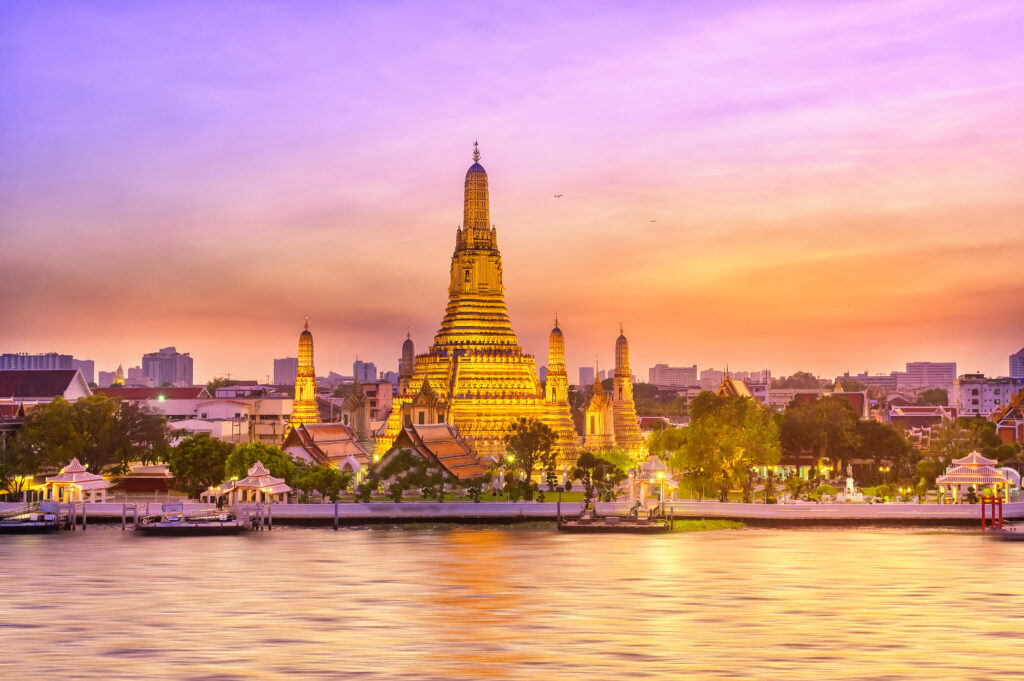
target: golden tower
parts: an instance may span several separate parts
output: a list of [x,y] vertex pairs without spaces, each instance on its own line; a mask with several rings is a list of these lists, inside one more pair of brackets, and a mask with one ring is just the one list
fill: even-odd
[[633,388],[631,371],[629,361],[629,346],[620,323],[620,334],[616,342],[616,365],[613,382],[612,411],[616,446],[634,456],[646,455],[646,441],[641,432],[633,398]]
[[[577,443],[578,439],[568,403],[568,378],[565,362],[564,338],[556,314],[553,328],[549,336],[548,369],[545,385],[545,399],[549,405],[550,419],[549,424],[557,434],[560,441]],[[559,461],[560,468],[566,469],[575,461],[576,446],[567,451],[563,451]]]
[[292,411],[289,420],[289,428],[295,428],[302,424],[320,423],[319,412],[316,401],[316,380],[313,359],[313,339],[309,329],[307,316],[305,326],[299,337],[298,354],[298,365],[295,386],[295,396]]
[[573,461],[577,453],[577,439],[573,430],[563,430],[569,418],[568,404],[547,401],[537,378],[534,356],[524,353],[511,326],[505,303],[500,253],[497,246],[496,230],[489,222],[488,175],[479,162],[480,152],[474,143],[473,162],[465,176],[463,224],[457,231],[450,269],[449,300],[441,326],[426,353],[415,357],[412,374],[394,401],[394,408],[377,446],[382,453],[387,451],[404,426],[442,420],[454,425],[479,456],[497,460],[504,454],[504,437],[511,423],[523,416],[547,423],[559,436],[559,455],[565,461]]

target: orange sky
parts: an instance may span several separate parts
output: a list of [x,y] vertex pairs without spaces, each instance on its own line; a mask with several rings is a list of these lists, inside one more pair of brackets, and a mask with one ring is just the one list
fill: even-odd
[[355,356],[394,370],[407,324],[422,352],[439,325],[472,141],[478,136],[490,184],[511,319],[526,349],[543,357],[554,311],[561,317],[571,375],[579,364],[611,366],[618,321],[624,322],[639,376],[654,362],[788,373],[888,372],[914,360],[957,361],[960,370],[1006,374],[1008,355],[1024,346],[1024,194],[1024,77],[1024,47],[1014,37],[1024,20],[1017,3],[909,2],[842,4],[811,13],[802,3],[650,8],[644,12],[606,8],[583,20],[554,8],[527,12],[496,4],[493,17],[410,4],[400,11],[364,7],[296,12],[272,5],[239,15],[210,6],[190,6],[191,17],[152,7],[122,16],[72,4],[2,10],[11,57],[0,74],[7,99],[0,110],[1,351],[58,351],[96,360],[98,371],[137,364],[142,354],[170,344],[194,354],[197,382],[219,375],[266,378],[273,358],[294,354],[303,315],[310,314],[318,372],[350,373]]

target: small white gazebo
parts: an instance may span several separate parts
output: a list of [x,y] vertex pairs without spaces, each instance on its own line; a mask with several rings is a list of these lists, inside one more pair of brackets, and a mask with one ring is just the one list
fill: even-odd
[[972,487],[979,496],[984,488],[991,487],[995,494],[1010,502],[1012,494],[1019,484],[1019,477],[1007,472],[1013,469],[996,469],[997,460],[988,459],[975,450],[967,456],[953,461],[944,474],[935,479],[938,487],[954,503],[959,503],[962,497],[962,489]]
[[657,455],[652,454],[624,484],[628,486],[629,501],[634,501],[638,500],[645,501],[654,489],[658,489],[660,501],[671,500],[675,498],[679,485],[669,472],[667,467]]
[[293,490],[283,479],[272,476],[261,461],[257,461],[249,470],[246,478],[230,482],[230,488],[227,483],[221,485],[218,496],[225,493],[229,494],[232,503],[249,501],[271,503],[278,501],[283,501],[283,495]]
[[65,466],[58,475],[47,477],[44,487],[46,499],[69,502],[75,501],[106,502],[106,491],[111,485],[110,481],[104,479],[102,475],[89,473],[84,465],[79,462],[77,458],[73,458],[70,463]]

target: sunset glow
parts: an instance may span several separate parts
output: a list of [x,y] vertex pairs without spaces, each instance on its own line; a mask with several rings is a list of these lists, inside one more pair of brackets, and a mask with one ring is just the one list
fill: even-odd
[[635,374],[658,362],[793,372],[891,371],[912,360],[957,361],[962,371],[1006,374],[1006,356],[1020,347],[1024,333],[1024,194],[1024,41],[1024,7],[1018,2],[915,1],[826,3],[661,3],[636,13],[628,4],[536,6],[491,3],[448,9],[427,2],[338,7],[334,3],[6,4],[0,8],[0,236],[1,348],[14,351],[74,353],[106,371],[168,344],[193,354],[196,383],[223,374],[264,379],[274,357],[292,355],[305,314],[317,336],[317,371],[348,373],[355,356],[394,371],[407,326],[421,353],[439,328],[473,140],[479,138],[502,257],[508,310],[522,344],[543,362],[555,312],[562,323],[570,379],[580,364],[611,365],[620,320],[629,336]]

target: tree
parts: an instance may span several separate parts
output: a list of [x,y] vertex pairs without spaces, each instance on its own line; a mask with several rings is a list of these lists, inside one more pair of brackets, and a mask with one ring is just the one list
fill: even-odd
[[946,389],[936,388],[930,388],[920,392],[917,397],[916,405],[927,406],[946,406],[948,403],[948,394]]
[[174,488],[187,492],[191,498],[197,498],[202,491],[225,480],[226,465],[233,448],[231,444],[214,438],[206,433],[199,433],[185,438],[176,446],[171,448],[167,456],[169,470],[174,476]]
[[211,396],[215,396],[216,390],[219,388],[236,385],[238,381],[223,377],[215,377],[209,381],[206,386],[207,390]]
[[[884,462],[895,466],[897,476],[908,476],[913,473],[917,458],[916,453],[906,440],[902,433],[891,425],[872,420],[856,422],[857,440],[857,458],[868,459],[873,462],[872,471],[874,473],[878,465]],[[866,482],[876,482],[876,476],[872,474]]]
[[296,465],[296,487],[304,491],[308,497],[310,491],[317,491],[324,500],[337,501],[342,491],[348,487],[354,477],[352,473],[327,464],[317,464],[312,466],[302,465]]
[[[394,502],[400,502],[405,491],[418,488],[423,498],[432,498],[443,502],[445,485],[456,486],[459,480],[442,469],[431,468],[427,460],[407,448],[397,452],[375,470],[370,471],[367,480],[375,488],[382,482],[387,483],[387,494]],[[368,501],[368,494],[364,499],[357,490],[357,498]]]
[[810,450],[818,461],[849,457],[861,445],[857,429],[858,415],[845,400],[828,396],[806,403],[794,403],[787,408],[781,420],[781,443],[784,451],[792,457]]
[[124,403],[100,394],[81,398],[72,403],[58,397],[48,404],[39,405],[26,416],[22,431],[16,441],[18,446],[25,448],[21,455],[32,462],[28,467],[37,471],[66,464],[74,457],[95,472],[110,467],[117,472],[126,472],[129,463],[139,460],[147,462],[163,459],[168,449],[168,431],[163,417],[139,405]]
[[277,446],[259,442],[243,445],[236,445],[229,455],[225,467],[225,474],[227,478],[241,479],[248,475],[248,470],[258,461],[262,462],[272,476],[284,479],[287,484],[295,486],[296,465],[294,460]]
[[926,456],[938,460],[943,467],[948,466],[952,460],[965,457],[973,451],[981,448],[982,441],[980,428],[978,424],[967,419],[945,420],[932,429],[928,444],[924,451]]
[[615,487],[625,479],[626,474],[613,463],[590,451],[583,451],[578,455],[575,467],[571,473],[571,478],[580,481],[584,488],[584,501],[587,506],[596,499],[604,499],[611,500]]
[[780,458],[779,430],[770,410],[752,399],[741,397],[703,397],[703,393],[694,400],[690,425],[685,434],[685,439],[672,458],[673,465],[687,477],[700,482],[702,491],[705,481],[715,482],[721,500],[726,501],[732,488],[742,485],[754,466],[775,466]]
[[557,436],[548,425],[540,421],[523,417],[513,423],[509,431],[503,438],[508,455],[504,466],[509,473],[521,473],[522,479],[510,480],[506,483],[513,487],[521,487],[521,497],[528,500],[533,498],[535,487],[532,483],[533,472],[539,466],[547,472],[547,482],[552,490],[557,479],[556,475],[557,459]]
[[851,378],[840,378],[837,382],[842,388],[844,391],[851,392],[859,392],[867,390],[867,386],[858,380]]
[[814,389],[819,388],[819,381],[817,377],[809,372],[802,371],[798,371],[788,377],[772,379],[771,386],[773,388]]

